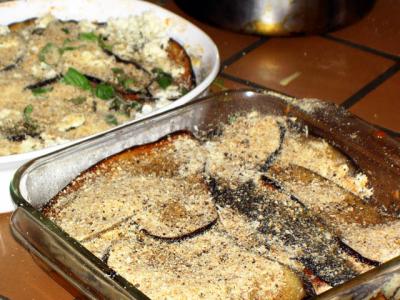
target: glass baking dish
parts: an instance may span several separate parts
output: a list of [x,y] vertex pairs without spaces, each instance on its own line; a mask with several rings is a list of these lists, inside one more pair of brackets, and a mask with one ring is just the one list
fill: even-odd
[[[186,129],[199,136],[215,129],[221,122],[226,123],[233,114],[256,110],[264,114],[286,115],[295,118],[308,127],[310,133],[324,138],[353,160],[356,165],[365,173],[369,175],[371,187],[375,190],[373,204],[384,206],[389,213],[398,214],[400,210],[400,201],[398,197],[400,189],[400,144],[374,127],[341,108],[335,105],[311,99],[300,100],[270,91],[240,90],[225,92],[194,101],[181,107],[166,112],[116,129],[104,134],[31,161],[20,168],[16,173],[10,187],[13,200],[18,207],[12,216],[11,227],[16,238],[34,255],[38,257],[89,298],[94,299],[148,299],[145,295],[111,269],[68,235],[60,228],[41,214],[40,208],[83,171],[103,159],[131,147],[156,141],[170,133]],[[400,290],[400,256],[382,265],[318,296],[317,299],[370,299],[380,291],[387,293],[395,293]]]

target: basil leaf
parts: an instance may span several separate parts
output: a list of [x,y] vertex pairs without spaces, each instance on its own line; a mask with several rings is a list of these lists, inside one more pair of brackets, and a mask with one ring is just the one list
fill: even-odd
[[86,100],[86,98],[81,96],[73,98],[72,98],[67,101],[69,101],[76,105],[78,105],[83,104]]
[[79,33],[78,38],[80,40],[95,42],[99,41],[99,36],[92,32],[87,32],[83,33]]
[[111,114],[109,114],[105,116],[105,120],[107,124],[114,125],[118,125],[118,122],[115,116]]
[[171,74],[165,72],[161,69],[159,68],[155,68],[154,70],[153,68],[153,73],[157,74],[156,75],[156,80],[159,85],[162,89],[165,89],[172,84],[173,80]]
[[70,67],[67,72],[64,76],[62,80],[65,84],[71,85],[80,88],[84,90],[91,90],[91,86],[89,81],[85,76],[75,69],[71,67]]
[[26,121],[30,120],[31,116],[32,111],[33,113],[33,108],[32,104],[30,104],[26,106],[23,111],[23,116]]
[[95,89],[95,96],[99,98],[104,100],[108,100],[114,97],[115,96],[115,92],[114,88],[110,85],[105,83],[101,83],[97,85]]
[[38,87],[31,90],[31,91],[34,96],[38,96],[44,94],[53,90],[53,87]]
[[61,28],[61,29],[65,34],[69,34],[70,32],[71,31],[67,28]]

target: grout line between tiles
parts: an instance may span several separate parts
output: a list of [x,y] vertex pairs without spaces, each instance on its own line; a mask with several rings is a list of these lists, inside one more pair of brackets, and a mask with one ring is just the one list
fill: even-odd
[[379,56],[384,57],[384,58],[399,62],[400,61],[400,57],[386,52],[369,47],[361,44],[355,43],[351,41],[345,39],[339,38],[329,34],[323,34],[321,36],[329,40],[331,40],[351,47],[366,52]]
[[375,89],[385,81],[391,77],[395,74],[400,70],[400,61],[393,65],[384,72],[371,81],[342,103],[341,102],[341,106],[347,109],[351,107],[361,100],[362,98]]
[[257,89],[270,89],[266,87],[258,84],[251,81],[247,80],[237,77],[231,75],[223,72],[222,71],[219,75],[220,77],[234,81],[247,86]]
[[233,55],[222,62],[221,67],[222,70],[228,66],[232,64],[241,58],[245,55],[254,50],[266,42],[269,38],[267,37],[261,37],[256,41],[246,47],[242,49],[238,52]]

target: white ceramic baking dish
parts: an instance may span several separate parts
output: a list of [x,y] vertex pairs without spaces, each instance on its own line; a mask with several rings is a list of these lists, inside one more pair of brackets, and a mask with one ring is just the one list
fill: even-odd
[[[126,17],[150,11],[161,20],[167,20],[165,29],[170,37],[178,41],[186,50],[191,58],[198,85],[192,90],[172,103],[150,113],[146,117],[184,104],[204,93],[215,78],[219,70],[219,56],[217,48],[213,41],[201,30],[186,20],[156,5],[144,1],[130,0],[47,0],[31,0],[29,1],[13,1],[0,3],[0,25],[6,25],[45,15],[49,13],[62,20],[89,20],[103,22],[111,18]],[[27,153],[0,157],[0,213],[10,211],[14,209],[9,193],[9,184],[15,170],[25,162],[29,160],[77,142],[76,141]]]

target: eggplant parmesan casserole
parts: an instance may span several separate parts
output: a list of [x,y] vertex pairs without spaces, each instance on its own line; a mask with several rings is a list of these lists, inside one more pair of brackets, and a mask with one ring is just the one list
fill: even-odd
[[292,118],[252,113],[230,116],[228,124],[222,124],[210,134],[196,135],[189,132],[177,132],[154,143],[135,147],[103,160],[77,177],[42,209],[43,213],[96,256],[152,299],[302,299],[315,295],[340,284],[400,254],[399,219],[385,214],[368,200],[373,194],[366,175],[361,173],[349,159],[323,139],[309,135],[307,129]]
[[168,37],[164,23],[151,13],[145,13],[141,15],[122,19],[112,19],[105,23],[66,21],[58,20],[49,15],[41,18],[0,27],[0,156],[26,152],[73,140],[109,129],[114,126],[148,113],[172,102],[196,86],[190,58],[183,47],[175,40]]

